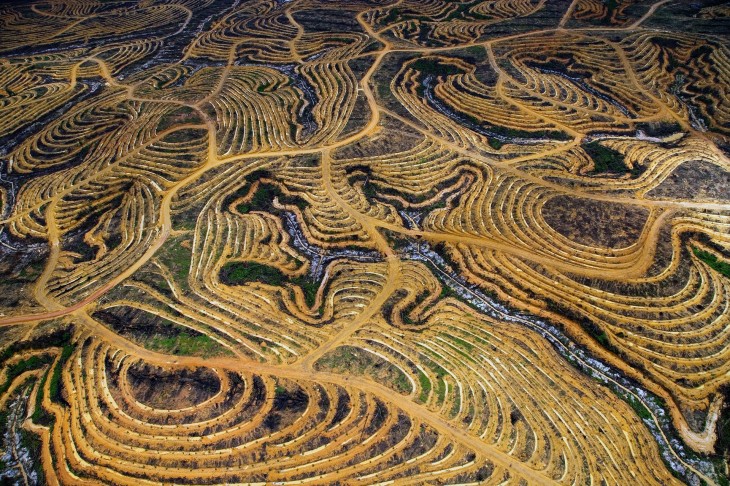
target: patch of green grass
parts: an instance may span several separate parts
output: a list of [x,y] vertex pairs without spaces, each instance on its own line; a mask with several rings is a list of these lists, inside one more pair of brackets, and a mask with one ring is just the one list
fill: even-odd
[[236,261],[226,263],[221,270],[221,281],[229,285],[240,285],[249,282],[257,281],[276,286],[281,286],[286,280],[285,275],[278,269],[258,262],[246,261],[242,262]]
[[448,285],[442,284],[441,289],[441,291],[439,295],[439,299],[444,299],[449,297],[458,298],[458,294],[450,287]]
[[437,404],[442,405],[445,399],[446,385],[446,384],[443,378],[439,378],[436,385],[435,391],[437,395]]
[[427,400],[431,390],[431,383],[429,379],[426,374],[419,370],[418,373],[418,378],[421,390],[421,392],[418,398],[419,402],[423,403]]
[[435,373],[437,380],[434,390],[437,396],[437,403],[441,404],[445,401],[446,385],[444,378],[447,374],[446,370],[441,366],[426,356],[422,355],[423,361],[428,367],[430,369]]
[[173,336],[155,336],[145,344],[149,349],[175,355],[189,355],[207,357],[221,354],[222,348],[220,344],[206,335],[193,335],[183,332]]
[[184,238],[172,240],[165,246],[164,250],[159,255],[159,260],[171,271],[176,282],[184,288],[182,289],[188,289],[187,284],[192,257],[192,249],[186,248],[182,245]]
[[700,249],[696,247],[693,247],[692,250],[695,255],[713,269],[726,277],[730,278],[730,266],[727,262],[721,261],[717,258],[717,256],[709,252]]
[[326,354],[315,363],[315,369],[333,371],[341,373],[367,376],[376,381],[402,394],[412,393],[412,385],[403,371],[398,367],[365,349],[351,346],[340,346]]
[[474,347],[472,344],[462,339],[455,336],[450,336],[450,339],[454,342],[460,347],[464,349],[469,352],[473,351]]
[[306,276],[299,276],[301,277],[291,278],[288,280],[295,285],[299,286],[302,290],[304,294],[305,301],[310,308],[314,305],[316,298],[317,293],[319,289],[319,284],[310,278]]
[[274,267],[256,262],[246,261],[244,262],[228,262],[221,270],[220,277],[222,282],[228,285],[240,285],[250,282],[261,282],[275,286],[284,286],[287,282],[299,286],[304,293],[305,301],[310,307],[314,305],[319,287],[319,284],[306,276],[292,277],[288,277],[278,269]]

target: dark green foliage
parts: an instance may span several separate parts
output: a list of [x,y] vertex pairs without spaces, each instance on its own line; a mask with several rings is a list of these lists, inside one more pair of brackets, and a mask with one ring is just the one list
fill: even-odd
[[70,357],[74,350],[74,346],[70,344],[63,347],[60,359],[54,368],[49,387],[49,397],[52,401],[59,402],[61,399],[61,374],[63,366]]
[[4,349],[0,355],[0,364],[19,352],[28,349],[38,349],[61,346],[69,342],[73,333],[68,329],[62,329],[47,335],[42,336],[29,341],[24,341],[16,342]]
[[500,150],[503,145],[503,143],[498,139],[489,137],[488,142],[489,146],[496,150]]
[[431,388],[431,383],[427,376],[422,371],[418,370],[418,375],[419,383],[421,388],[421,392],[418,399],[419,402],[424,403],[428,398]]
[[27,359],[21,360],[9,367],[6,377],[6,381],[0,387],[0,395],[4,394],[7,391],[14,380],[23,373],[30,370],[37,369],[52,362],[52,357],[48,355],[34,355]]
[[[52,372],[46,372],[41,379],[32,417],[33,422],[42,425],[50,425],[53,421],[53,417],[45,412],[41,406],[44,394],[45,384],[49,377],[49,373],[52,373],[51,380],[51,400],[58,400],[60,396],[60,374],[62,365],[70,356],[74,348],[70,341],[73,333],[70,329],[63,329],[28,341],[17,342],[5,349],[0,355],[0,364],[15,354],[30,349],[42,349],[62,346],[62,350],[58,365],[53,368]],[[15,378],[26,371],[52,364],[55,358],[51,355],[38,355],[20,361],[9,368],[6,383],[0,386],[0,394],[4,393]]]
[[717,256],[709,252],[693,247],[692,250],[695,255],[713,269],[720,273],[726,277],[730,278],[730,264],[723,261],[718,260]]
[[561,315],[577,323],[594,339],[605,348],[617,354],[618,349],[611,343],[606,333],[595,323],[591,320],[566,307],[565,307],[550,299],[546,299],[547,309],[551,312]]
[[171,336],[155,336],[145,345],[150,349],[176,355],[199,355],[204,357],[221,354],[222,349],[218,342],[206,335],[199,334],[194,335],[184,332]]
[[279,270],[273,267],[255,262],[250,262],[229,262],[221,269],[220,280],[228,285],[239,285],[248,282],[257,281],[276,286],[281,286],[286,279],[283,273]]
[[45,373],[40,381],[34,410],[31,417],[32,422],[39,425],[49,426],[54,421],[54,417],[46,412],[43,408],[42,405],[45,387],[49,374]]
[[294,277],[288,277],[282,272],[276,268],[255,262],[248,261],[244,262],[229,262],[221,268],[220,278],[222,282],[228,285],[240,285],[250,282],[261,282],[269,285],[278,286],[284,286],[287,282],[300,287],[304,293],[305,301],[310,307],[314,304],[317,292],[319,288],[319,284],[306,276]]
[[441,299],[450,298],[448,297],[454,298],[458,298],[458,294],[449,287],[449,286],[442,284],[441,291],[439,297]]
[[319,289],[319,284],[311,279],[302,275],[301,277],[291,278],[288,280],[295,285],[299,286],[302,290],[304,294],[305,301],[310,308],[314,305],[316,299],[316,295]]
[[419,71],[424,74],[429,75],[444,76],[460,74],[462,71],[455,65],[443,62],[437,59],[431,58],[422,58],[412,63],[410,67]]
[[584,149],[594,162],[594,173],[624,173],[628,171],[623,154],[612,149],[603,146],[596,142],[591,142],[583,146]]
[[273,207],[273,202],[276,197],[281,204],[290,205],[294,205],[303,211],[308,205],[301,197],[286,195],[277,185],[265,183],[260,183],[250,202],[239,204],[236,209],[243,214],[252,211],[263,211],[275,213],[277,209]]
[[377,193],[376,189],[374,185],[368,181],[363,185],[363,193],[367,198],[372,199],[376,197]]
[[609,19],[610,20],[613,15],[614,12],[618,6],[618,4],[617,0],[605,0],[605,2],[607,9],[607,19]]

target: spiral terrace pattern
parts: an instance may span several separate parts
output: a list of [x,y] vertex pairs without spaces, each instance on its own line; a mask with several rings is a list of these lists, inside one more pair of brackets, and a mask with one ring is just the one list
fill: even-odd
[[0,6],[0,349],[0,480],[21,484],[702,484],[726,484],[730,420],[726,398],[730,380],[730,64],[728,7],[715,1],[487,0],[367,0],[337,3],[312,0],[44,0]]

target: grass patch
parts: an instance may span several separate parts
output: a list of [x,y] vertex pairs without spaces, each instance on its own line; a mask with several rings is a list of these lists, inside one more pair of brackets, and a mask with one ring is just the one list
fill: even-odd
[[284,274],[276,268],[256,262],[246,261],[244,262],[228,262],[221,270],[220,277],[222,282],[228,285],[240,285],[249,282],[257,281],[276,286],[281,286],[287,280]]
[[340,373],[348,373],[368,377],[402,394],[408,394],[412,392],[412,385],[403,371],[395,365],[364,349],[352,346],[341,346],[326,354],[315,363],[316,370],[328,370]]
[[319,284],[308,277],[304,276],[294,278],[290,278],[289,281],[293,284],[299,286],[302,290],[304,295],[305,301],[310,308],[315,304],[316,298],[317,293],[319,289]]
[[437,396],[437,403],[441,404],[445,401],[446,385],[444,378],[447,374],[446,370],[441,366],[426,356],[422,355],[424,363],[435,373],[437,380],[434,390]]
[[275,286],[283,286],[288,283],[298,286],[302,289],[306,304],[311,307],[314,305],[319,287],[319,284],[306,276],[292,277],[288,277],[278,269],[274,267],[256,262],[246,261],[244,262],[228,262],[221,270],[220,277],[221,281],[227,285],[241,285],[250,282],[260,282]]
[[192,249],[184,247],[182,243],[185,241],[185,236],[179,239],[170,241],[165,247],[164,251],[159,254],[159,259],[171,272],[176,282],[184,289],[189,289],[187,284],[192,258]]
[[730,278],[730,266],[727,262],[721,261],[714,254],[700,249],[696,247],[693,247],[692,250],[695,256],[696,256],[714,270],[718,272],[724,276]]
[[460,347],[468,352],[469,352],[473,351],[474,347],[472,344],[462,339],[455,336],[449,336],[450,340],[454,342]]
[[185,332],[182,332],[174,336],[155,336],[146,343],[146,347],[154,351],[158,351],[174,355],[198,356],[207,357],[221,354],[222,349],[219,343],[206,335],[192,335]]
[[426,374],[419,370],[418,373],[418,378],[421,390],[421,392],[417,400],[422,403],[425,403],[427,400],[431,390],[431,383],[429,379]]
[[55,418],[54,416],[47,413],[42,405],[44,394],[45,385],[48,379],[49,373],[45,373],[42,378],[39,384],[38,392],[36,396],[36,401],[33,413],[32,412],[31,418],[32,422],[39,425],[48,426],[54,422]]

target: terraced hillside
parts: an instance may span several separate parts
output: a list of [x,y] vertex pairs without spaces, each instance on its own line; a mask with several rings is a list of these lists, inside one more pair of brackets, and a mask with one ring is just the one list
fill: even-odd
[[727,485],[730,434],[730,3],[719,0],[352,0],[44,0],[0,3],[0,480],[4,484],[466,484]]

